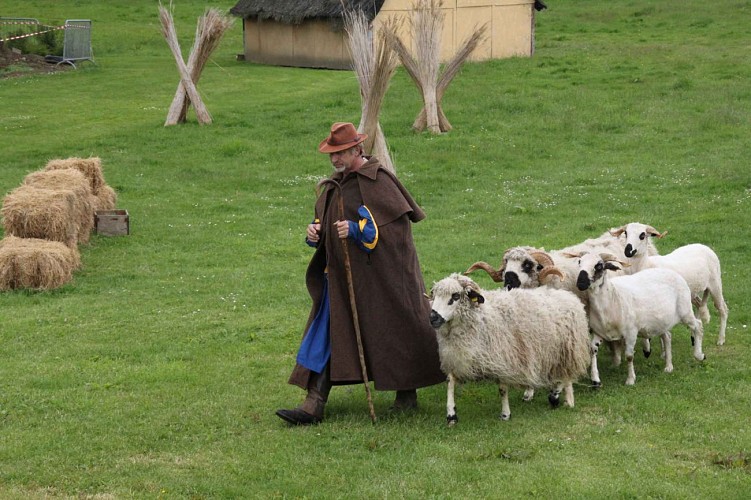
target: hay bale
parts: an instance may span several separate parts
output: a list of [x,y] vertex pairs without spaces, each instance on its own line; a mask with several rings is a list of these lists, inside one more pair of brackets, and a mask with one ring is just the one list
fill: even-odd
[[95,202],[94,207],[95,211],[102,210],[114,210],[116,207],[117,199],[117,195],[113,188],[106,184],[100,188],[99,193],[95,197]]
[[76,247],[78,238],[80,216],[77,212],[77,201],[76,194],[70,190],[52,190],[39,188],[28,185],[22,185],[7,195],[4,199],[1,214],[6,235],[16,236],[22,238],[36,238],[62,242],[70,247]]
[[99,192],[100,188],[105,184],[100,158],[94,157],[84,159],[75,157],[71,157],[66,159],[58,159],[50,160],[46,165],[45,170],[66,169],[76,169],[83,173],[90,182],[92,194],[96,196]]
[[54,242],[33,238],[19,238],[12,236],[6,236],[0,243],[0,290],[23,289],[46,290],[57,288],[69,282],[72,278],[72,272],[80,267],[80,255],[77,249],[69,247],[59,242]]
[[78,219],[78,229],[77,240],[79,244],[88,243],[93,229],[95,207],[98,202],[91,192],[90,182],[83,173],[75,169],[61,169],[55,170],[33,172],[24,179],[23,183],[32,187],[54,190],[72,190],[76,196],[76,200]]

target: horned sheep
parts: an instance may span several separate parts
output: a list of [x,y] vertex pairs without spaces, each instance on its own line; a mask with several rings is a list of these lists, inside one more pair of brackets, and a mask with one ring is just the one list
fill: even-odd
[[[546,285],[572,292],[585,304],[585,311],[588,307],[588,295],[577,287],[578,266],[572,256],[583,252],[621,254],[626,246],[625,238],[607,231],[597,237],[557,250],[547,252],[543,249],[524,246],[513,247],[506,250],[503,256],[500,269],[496,271],[487,262],[476,262],[469,267],[466,274],[478,269],[484,269],[495,282],[504,282],[506,289],[521,288],[533,288]],[[613,365],[618,366],[621,361],[622,344],[609,342],[612,353]],[[649,356],[651,350],[649,339],[644,339],[644,355]],[[651,255],[659,254],[656,247],[649,242],[647,252]],[[524,400],[530,400],[533,396],[533,391],[529,390],[525,394]]]
[[594,254],[584,252],[577,259],[579,270],[577,285],[579,289],[588,293],[589,299],[588,315],[590,328],[593,332],[592,343],[591,378],[594,385],[599,387],[600,381],[597,365],[597,351],[602,340],[614,341],[623,339],[628,370],[626,385],[633,385],[636,378],[633,361],[635,344],[638,337],[662,336],[665,358],[665,372],[673,372],[670,329],[682,322],[691,330],[694,341],[694,357],[698,360],[706,359],[702,351],[703,328],[701,322],[694,317],[691,306],[691,293],[685,280],[677,273],[668,269],[648,269],[636,274],[608,277],[608,271],[620,271],[622,263],[612,254]]
[[685,279],[691,291],[693,304],[697,307],[698,316],[706,325],[711,317],[706,303],[710,294],[719,315],[720,323],[717,345],[724,345],[728,314],[728,308],[723,298],[720,261],[715,252],[704,244],[691,244],[680,247],[666,255],[649,255],[650,237],[662,238],[666,233],[661,233],[651,226],[639,223],[631,223],[611,231],[614,236],[624,235],[626,243],[623,252],[630,265],[626,273],[630,274],[651,268],[664,268],[674,270]]
[[[591,238],[577,244],[558,250],[547,252],[543,249],[525,246],[520,246],[507,249],[503,256],[500,269],[496,271],[487,262],[476,262],[469,267],[466,274],[478,269],[484,269],[495,282],[504,282],[506,289],[519,288],[533,288],[545,285],[574,292],[586,306],[587,302],[587,294],[577,289],[576,282],[578,272],[576,261],[570,257],[583,252],[620,254],[624,252],[626,243],[624,238],[607,231],[596,238]],[[648,244],[647,251],[651,256],[658,253],[654,245]]]
[[500,419],[507,420],[511,417],[508,396],[508,387],[550,388],[549,401],[554,407],[560,403],[560,393],[564,391],[564,404],[574,406],[573,382],[585,374],[590,361],[589,336],[586,315],[580,301],[571,293],[546,287],[530,290],[499,290],[484,291],[468,277],[455,273],[433,285],[430,324],[436,329],[441,367],[448,377],[447,398],[447,424],[454,425],[458,420],[454,398],[455,384],[464,382],[488,379],[498,382],[502,403]]

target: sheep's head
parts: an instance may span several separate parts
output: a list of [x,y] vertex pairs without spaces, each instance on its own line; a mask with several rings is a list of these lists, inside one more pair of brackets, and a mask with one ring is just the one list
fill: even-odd
[[543,250],[527,247],[514,247],[507,250],[504,255],[502,268],[498,272],[502,274],[505,287],[509,290],[516,288],[531,288],[550,283],[554,275],[563,280],[563,273],[555,266],[551,257]]
[[472,279],[454,272],[448,277],[435,283],[431,291],[432,309],[430,315],[430,323],[436,330],[462,313],[462,310],[478,307],[485,301],[479,286]]
[[651,236],[661,238],[667,234],[667,232],[661,233],[651,226],[635,222],[610,231],[613,236],[619,236],[623,234],[626,239],[626,243],[624,251],[626,257],[631,258],[640,255],[646,256],[655,253],[650,249],[649,238]]
[[617,256],[607,253],[600,253],[600,254],[585,252],[575,255],[568,255],[569,257],[576,258],[579,270],[577,281],[577,288],[582,291],[599,286],[604,281],[607,270],[619,271],[626,264],[618,260]]
[[[500,269],[496,270],[486,262],[477,262],[471,265],[463,274],[467,275],[478,269],[485,270],[495,282],[503,282],[509,255],[513,255],[518,260],[522,260],[525,253],[538,251],[536,248],[530,247],[514,247],[505,251],[502,261]],[[519,287],[518,283],[517,285],[511,288]],[[534,259],[530,255],[529,259]],[[538,285],[529,285],[533,287]]]

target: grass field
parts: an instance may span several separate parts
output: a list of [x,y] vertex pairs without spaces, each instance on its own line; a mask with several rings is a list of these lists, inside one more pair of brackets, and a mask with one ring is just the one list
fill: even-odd
[[[576,385],[576,408],[549,410],[544,396],[523,404],[520,391],[511,391],[513,420],[499,421],[500,404],[494,384],[466,384],[456,396],[461,422],[451,430],[445,426],[445,384],[420,390],[420,411],[411,415],[389,415],[393,393],[374,393],[378,423],[371,426],[362,386],[334,388],[322,426],[287,429],[273,411],[298,404],[303,392],[286,384],[310,305],[303,278],[311,252],[302,239],[312,212],[315,182],[330,172],[328,158],[315,151],[333,121],[358,121],[360,109],[357,81],[352,72],[269,67],[235,61],[243,46],[239,19],[207,66],[198,86],[215,123],[162,127],[179,78],[174,61],[160,33],[155,1],[108,2],[81,0],[0,2],[0,15],[54,21],[92,19],[95,62],[58,75],[0,79],[0,193],[8,193],[52,158],[100,156],[106,178],[131,216],[131,235],[113,238],[95,236],[81,251],[83,266],[68,286],[45,293],[19,291],[0,294],[0,498],[465,498],[747,498],[751,490],[751,338],[751,275],[743,259],[749,256],[751,201],[749,134],[751,127],[750,1],[549,0],[549,9],[537,15],[535,56],[466,65],[445,94],[444,109],[455,130],[443,135],[415,134],[409,129],[422,104],[406,72],[399,69],[385,98],[381,121],[400,178],[429,215],[413,229],[426,285],[481,259],[497,265],[505,248],[522,244],[560,249],[634,220],[670,233],[657,244],[662,254],[693,241],[710,245],[722,260],[725,297],[730,309],[726,345],[717,347],[717,316],[705,328],[705,363],[694,361],[686,328],[674,331],[674,373],[665,375],[660,357],[636,358],[637,385],[625,387],[625,366],[614,368],[601,356],[602,390]],[[177,31],[186,57],[204,2],[180,0],[174,2]],[[483,287],[496,286],[487,278],[477,276]],[[208,5],[229,9],[234,1]]]

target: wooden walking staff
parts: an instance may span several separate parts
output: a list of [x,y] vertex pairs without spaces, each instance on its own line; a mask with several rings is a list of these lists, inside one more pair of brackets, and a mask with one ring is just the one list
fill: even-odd
[[[344,260],[350,306],[352,314],[356,340],[362,374],[371,420],[375,425],[376,417],[369,382],[365,360],[359,321],[356,304],[348,245],[346,238],[340,238],[344,255]],[[320,183],[319,187],[328,184],[333,184],[336,188],[338,192],[338,198],[339,220],[345,220],[344,215],[344,209],[341,185],[336,181],[332,179],[326,179]]]

